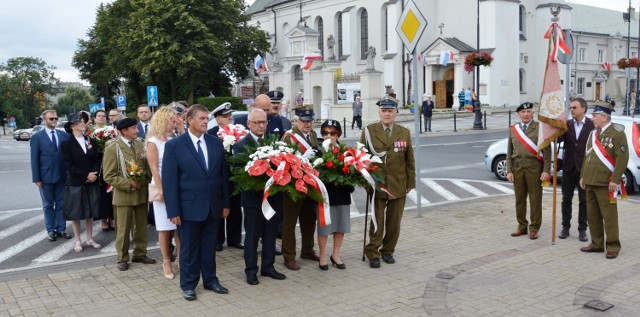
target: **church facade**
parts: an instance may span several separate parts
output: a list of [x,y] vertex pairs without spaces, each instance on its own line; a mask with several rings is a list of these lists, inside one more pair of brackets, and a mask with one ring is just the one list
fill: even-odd
[[[269,88],[282,90],[287,100],[302,92],[306,104],[313,104],[315,111],[323,117],[350,118],[351,102],[355,95],[360,95],[364,104],[363,120],[368,121],[377,119],[375,102],[393,90],[402,104],[412,104],[414,88],[419,96],[417,103],[426,95],[433,95],[437,108],[457,108],[457,94],[463,89],[476,88],[474,72],[467,72],[464,68],[465,57],[479,48],[481,52],[489,53],[494,59],[490,67],[480,67],[479,98],[483,105],[493,107],[512,106],[527,101],[538,102],[541,93],[549,42],[542,37],[551,24],[551,1],[536,0],[458,0],[454,2],[442,0],[413,0],[429,23],[417,46],[418,62],[417,74],[413,73],[411,65],[412,57],[404,48],[395,28],[404,8],[402,0],[314,0],[256,0],[246,13],[252,16],[251,21],[271,35],[271,51],[265,54],[269,69],[260,76],[268,77]],[[615,62],[626,49],[626,43],[618,31],[603,33],[584,22],[573,23],[574,17],[604,11],[621,15],[620,12],[556,1],[562,5],[558,23],[564,28],[573,29],[576,51],[570,68],[571,74],[569,84],[574,94],[589,100],[603,99],[607,92],[612,96],[623,96],[626,88],[624,72],[617,69]],[[605,60],[612,64],[610,71],[606,71],[602,65]],[[418,87],[413,87],[413,75],[418,77]],[[565,75],[565,65],[560,63],[560,73]],[[622,28],[627,25],[618,17]],[[479,37],[477,30],[479,9]]]

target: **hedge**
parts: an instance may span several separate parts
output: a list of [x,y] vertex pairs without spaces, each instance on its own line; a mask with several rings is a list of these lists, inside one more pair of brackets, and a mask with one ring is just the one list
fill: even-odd
[[242,103],[242,99],[237,97],[220,97],[212,98],[206,97],[202,97],[197,99],[197,103],[203,105],[208,108],[209,112],[213,110],[220,105],[227,102],[231,103],[232,109],[236,110],[245,111],[247,110],[247,106]]

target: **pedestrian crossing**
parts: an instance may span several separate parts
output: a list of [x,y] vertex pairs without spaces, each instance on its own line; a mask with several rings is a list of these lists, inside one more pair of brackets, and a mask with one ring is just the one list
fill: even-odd
[[[55,242],[49,242],[43,229],[43,220],[41,208],[30,208],[21,210],[7,211],[0,211],[0,271],[17,266],[31,266],[70,260],[74,260],[92,256],[112,256],[116,255],[115,244],[115,232],[102,232],[99,221],[94,222],[94,240],[104,247],[98,251],[86,246],[86,238],[83,221],[81,235],[84,248],[84,252],[76,253],[72,250],[76,239],[65,240],[60,238]],[[503,195],[513,195],[513,185],[507,182],[464,179],[420,178],[420,192],[413,190],[407,194],[406,209],[416,209],[419,200],[422,207],[427,207],[447,203],[465,201]],[[351,217],[359,217],[365,213],[366,205],[366,192],[362,189],[357,189],[352,194]],[[148,235],[148,244],[150,249],[156,248],[157,236],[154,228],[150,227]],[[67,232],[71,233],[71,223],[68,222]]]

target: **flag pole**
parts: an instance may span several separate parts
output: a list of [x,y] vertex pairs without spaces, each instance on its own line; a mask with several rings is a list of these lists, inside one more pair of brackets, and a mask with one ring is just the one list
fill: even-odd
[[553,164],[554,168],[553,179],[553,187],[552,210],[552,245],[555,245],[556,233],[556,220],[557,190],[557,181],[558,165],[559,143],[556,137],[554,147],[554,160]]

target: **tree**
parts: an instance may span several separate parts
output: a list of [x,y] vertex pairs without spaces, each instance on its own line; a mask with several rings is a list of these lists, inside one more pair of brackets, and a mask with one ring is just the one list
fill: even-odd
[[39,58],[29,57],[18,57],[9,59],[5,64],[0,64],[0,72],[5,72],[0,77],[0,106],[2,111],[6,112],[8,116],[12,116],[16,117],[18,127],[28,127],[34,124],[35,118],[45,109],[47,99],[46,94],[53,93],[53,87],[59,83],[54,73],[55,67],[47,65],[45,61]]
[[58,99],[58,105],[54,106],[54,110],[55,109],[59,115],[66,115],[77,112],[81,110],[89,110],[88,107],[89,104],[93,103],[94,98],[87,90],[80,87],[70,85],[65,88],[65,95]]

